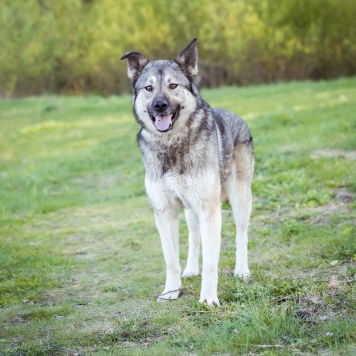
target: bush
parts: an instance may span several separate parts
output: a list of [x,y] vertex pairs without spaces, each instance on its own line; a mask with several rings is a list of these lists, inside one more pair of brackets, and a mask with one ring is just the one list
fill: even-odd
[[1,7],[0,28],[0,40],[2,47],[0,54],[0,96],[12,96],[58,92],[72,93],[93,92],[104,94],[123,92],[129,90],[129,82],[126,76],[126,65],[118,60],[125,51],[134,49],[142,51],[150,58],[172,58],[195,36],[199,37],[201,85],[209,87],[221,85],[241,85],[288,80],[331,78],[356,74],[356,44],[352,39],[356,37],[354,22],[356,15],[356,7],[353,0],[267,0],[260,0],[225,2],[174,0],[168,6],[165,0],[140,1],[108,0],[27,0],[0,0]]

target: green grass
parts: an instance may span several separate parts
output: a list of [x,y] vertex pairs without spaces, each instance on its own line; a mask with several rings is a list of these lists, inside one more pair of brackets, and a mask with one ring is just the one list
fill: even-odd
[[[212,106],[230,109],[246,119],[254,136],[256,160],[256,171],[253,185],[254,207],[250,229],[250,265],[253,276],[246,282],[233,278],[234,258],[234,226],[230,208],[226,203],[223,207],[223,231],[219,281],[220,308],[211,308],[198,303],[200,276],[184,280],[184,291],[176,302],[157,303],[155,296],[161,292],[165,278],[164,261],[152,214],[143,186],[143,166],[135,138],[138,128],[132,116],[130,97],[46,97],[0,101],[0,355],[7,355],[231,355],[350,354],[356,354],[356,310],[355,289],[356,267],[356,115],[356,78],[324,82],[305,82],[241,88],[224,88],[202,91],[203,96]],[[181,216],[181,258],[184,267],[187,254],[187,228]]]

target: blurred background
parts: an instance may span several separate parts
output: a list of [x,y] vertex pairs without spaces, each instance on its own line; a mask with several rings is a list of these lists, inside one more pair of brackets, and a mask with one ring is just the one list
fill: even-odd
[[173,58],[194,37],[198,37],[200,68],[200,86],[205,87],[228,85],[246,85],[279,81],[312,79],[316,80],[356,75],[356,0],[246,0],[224,1],[198,0],[32,0],[0,0],[0,97],[13,97],[51,93],[77,94],[92,93],[103,95],[118,94],[130,91],[130,83],[126,76],[126,64],[118,59],[128,50],[140,50],[150,59]]

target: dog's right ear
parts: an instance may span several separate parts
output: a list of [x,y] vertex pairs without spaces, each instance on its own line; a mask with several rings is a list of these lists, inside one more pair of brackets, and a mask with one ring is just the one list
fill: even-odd
[[129,78],[133,80],[136,80],[141,73],[143,69],[147,64],[149,61],[142,53],[134,51],[133,51],[125,53],[120,59],[122,60],[124,59],[128,59],[128,68],[127,73]]

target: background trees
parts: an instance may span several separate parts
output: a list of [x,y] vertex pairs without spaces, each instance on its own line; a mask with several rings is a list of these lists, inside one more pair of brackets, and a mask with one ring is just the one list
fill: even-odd
[[356,3],[352,0],[239,0],[223,2],[207,0],[151,0],[147,1],[137,0],[0,0],[0,97],[59,92],[75,93],[92,92],[103,94],[117,93],[129,90],[125,64],[118,60],[125,51],[135,49],[142,51],[150,58],[172,57],[195,36],[199,38],[201,86],[210,86],[268,82],[287,80],[332,78],[356,73],[356,28],[354,24],[356,16]]

